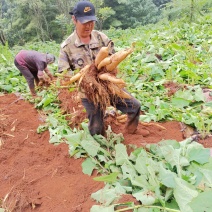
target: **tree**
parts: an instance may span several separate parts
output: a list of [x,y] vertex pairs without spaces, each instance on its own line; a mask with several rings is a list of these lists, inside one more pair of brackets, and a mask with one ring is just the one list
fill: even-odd
[[212,4],[211,0],[172,0],[171,2],[167,4],[165,10],[164,9],[164,14],[169,20],[173,20],[177,18],[182,18],[186,19],[191,22],[197,20],[197,19],[200,15],[204,15],[204,11],[205,12],[207,7],[211,6]]
[[156,23],[159,18],[159,11],[157,7],[153,2],[152,0],[105,0],[104,3],[105,6],[110,7],[115,11],[115,14],[110,18],[112,18],[110,22],[108,22],[108,27],[110,26],[114,26],[114,23],[122,23],[118,25],[124,29],[128,28],[129,27],[135,28],[139,25],[143,25],[151,23]]
[[6,43],[6,40],[4,35],[3,30],[0,29],[0,40],[3,46],[4,45],[5,47]]
[[169,2],[172,0],[153,0],[153,2],[157,7],[162,8]]
[[112,8],[108,7],[103,7],[105,8],[101,8],[99,9],[98,18],[98,23],[97,21],[99,28],[99,30],[102,30],[103,26],[107,19],[108,20],[113,14],[114,16],[115,12]]
[[[69,21],[67,16],[68,10],[66,6],[66,13],[64,10],[65,24],[66,30],[60,30],[61,28],[58,18],[59,15],[62,10],[58,5],[60,1],[56,0],[38,0],[36,1],[32,0],[1,0],[5,2],[6,8],[4,12],[4,19],[1,19],[0,22],[4,24],[3,30],[5,36],[8,41],[10,46],[15,44],[22,45],[26,42],[31,40],[35,41],[42,40],[40,41],[52,40],[54,39],[60,42],[63,40],[63,36],[67,33],[68,21],[70,26],[70,22],[71,18],[69,14]],[[59,12],[59,7],[61,10]]]

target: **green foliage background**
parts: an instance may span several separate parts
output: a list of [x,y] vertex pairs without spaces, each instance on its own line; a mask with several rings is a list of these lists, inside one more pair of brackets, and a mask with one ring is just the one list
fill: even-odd
[[[112,28],[103,31],[114,41],[117,52],[121,49],[129,47],[135,41],[135,49],[132,55],[120,64],[120,68],[119,77],[124,79],[127,83],[127,88],[141,103],[141,109],[146,113],[139,118],[145,122],[153,121],[176,120],[195,127],[199,132],[205,136],[209,134],[212,129],[211,122],[212,117],[211,112],[211,104],[204,102],[202,87],[212,89],[212,30],[211,25],[212,19],[210,15],[206,15],[197,22],[187,23],[183,19],[176,21],[163,20],[157,23],[138,27],[134,29],[129,28],[124,30]],[[26,86],[25,80],[16,69],[13,63],[15,54],[22,49],[31,49],[43,52],[48,52],[54,54],[57,58],[59,51],[59,44],[54,41],[47,41],[43,42],[29,42],[22,46],[14,46],[11,50],[8,45],[4,46],[0,46],[1,51],[0,58],[1,65],[0,70],[0,90],[10,92],[23,92],[28,89]],[[174,82],[180,85],[175,95],[171,97],[167,95],[168,91],[163,84],[170,81]],[[57,71],[57,62],[51,66],[52,73]]]
[[[30,0],[0,0],[0,42],[5,46],[7,41],[10,46],[19,45],[23,45],[28,42],[45,41],[54,41],[60,44],[74,29],[69,13],[77,1],[78,0],[36,0],[38,1]],[[184,17],[187,21],[197,21],[202,16],[210,12],[212,4],[211,0],[185,0],[181,1],[171,0],[99,0],[101,1],[91,0],[95,6],[98,19],[98,21],[96,25],[97,29],[103,30],[107,30],[113,27],[119,28],[121,29],[134,28],[145,25],[155,23],[165,18],[171,20]]]

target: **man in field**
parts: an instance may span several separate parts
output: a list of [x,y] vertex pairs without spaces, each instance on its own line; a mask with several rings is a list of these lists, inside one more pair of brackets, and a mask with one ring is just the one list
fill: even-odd
[[[95,22],[96,22],[95,9],[92,3],[88,1],[79,1],[74,8],[70,13],[72,16],[72,20],[75,26],[75,30],[61,45],[60,53],[58,63],[58,71],[62,72],[66,70],[70,70],[73,71],[77,69],[81,69],[87,65],[94,63],[95,58],[101,47],[106,46],[110,43],[111,48],[110,50],[110,54],[115,53],[112,42],[104,33],[94,30]],[[124,113],[128,114],[128,118],[126,126],[126,131],[129,133],[136,133],[137,127],[139,122],[140,108],[140,102],[133,97],[130,99],[124,99],[116,98],[117,100],[113,106]],[[86,110],[89,121],[89,130],[92,135],[98,134],[105,135],[105,128],[103,119],[104,117],[104,111],[102,110],[100,105],[96,108],[93,102],[90,102],[86,97],[85,93],[81,93],[81,97],[82,103]]]
[[27,81],[30,91],[33,96],[36,96],[34,80],[36,84],[48,82],[47,81],[49,80],[45,77],[45,73],[52,81],[53,77],[48,68],[48,64],[54,63],[55,60],[55,56],[51,54],[45,53],[41,53],[36,51],[30,50],[21,50],[15,57],[14,61],[15,65],[23,75]]

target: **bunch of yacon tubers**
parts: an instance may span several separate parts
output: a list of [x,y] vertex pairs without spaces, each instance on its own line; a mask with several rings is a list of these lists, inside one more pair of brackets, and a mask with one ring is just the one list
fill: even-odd
[[132,97],[122,89],[127,85],[122,79],[118,79],[114,73],[117,72],[117,68],[118,64],[124,60],[128,55],[132,53],[134,48],[134,43],[131,48],[126,49],[116,52],[115,54],[109,55],[110,46],[102,47],[98,53],[93,64],[87,65],[83,68],[76,74],[70,78],[70,80],[66,82],[62,85],[68,85],[77,81],[78,81],[78,86],[81,91],[86,95],[86,97],[96,105],[100,104],[103,109],[104,109],[111,104],[111,97],[114,98],[119,97],[123,99],[125,98],[129,99]]

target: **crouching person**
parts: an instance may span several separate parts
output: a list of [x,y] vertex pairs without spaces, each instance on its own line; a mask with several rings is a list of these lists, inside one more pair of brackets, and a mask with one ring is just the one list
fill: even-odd
[[[15,57],[14,64],[23,75],[25,78],[28,84],[30,91],[33,96],[36,96],[35,87],[35,83],[38,87],[38,85],[43,83],[49,80],[53,80],[53,76],[48,68],[48,64],[54,63],[55,61],[55,56],[51,54],[46,53],[42,53],[32,50],[21,50]],[[44,73],[44,71],[49,78],[49,79],[46,78]]]

